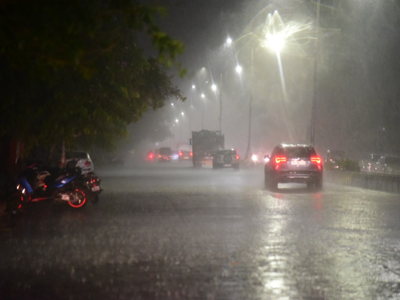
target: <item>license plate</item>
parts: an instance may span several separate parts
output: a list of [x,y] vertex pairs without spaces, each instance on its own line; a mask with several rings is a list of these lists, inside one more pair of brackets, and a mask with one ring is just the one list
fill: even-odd
[[95,191],[99,191],[100,190],[100,186],[96,186],[92,187],[92,189],[93,193]]
[[306,161],[300,160],[302,161],[293,160],[292,162],[291,160],[291,165],[301,166],[306,165]]

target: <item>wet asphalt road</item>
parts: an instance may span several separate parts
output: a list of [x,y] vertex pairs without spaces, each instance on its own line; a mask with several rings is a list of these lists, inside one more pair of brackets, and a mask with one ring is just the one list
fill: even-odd
[[325,184],[323,192],[309,191],[304,185],[280,185],[280,192],[271,192],[264,189],[262,169],[234,170],[193,169],[188,162],[167,164],[151,163],[109,170],[101,169],[97,171],[105,191],[97,205],[88,205],[82,210],[73,210],[63,203],[37,203],[28,212],[18,217],[0,216],[0,299],[272,299],[400,299],[400,195]]

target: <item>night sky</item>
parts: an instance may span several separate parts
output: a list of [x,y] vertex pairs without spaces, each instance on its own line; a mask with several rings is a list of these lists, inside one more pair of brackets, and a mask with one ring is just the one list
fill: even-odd
[[241,10],[243,5],[243,1],[237,0],[159,0],[153,2],[162,6],[168,9],[168,15],[160,20],[160,24],[163,29],[174,38],[183,42],[187,48],[181,59],[186,66],[196,68],[202,65],[206,51],[216,48],[223,44],[229,34],[237,34],[238,28],[230,28],[231,20],[235,18]]
[[[320,34],[318,57],[314,52],[316,5],[317,1],[285,0],[214,1],[210,0],[165,0],[155,1],[168,9],[169,15],[160,22],[161,27],[174,38],[183,41],[187,49],[179,59],[192,75],[203,67],[213,70],[215,79],[223,72],[225,78],[223,124],[222,128],[229,146],[245,150],[248,137],[248,125],[249,89],[253,90],[253,109],[251,135],[252,147],[269,149],[280,142],[306,142],[310,140],[311,109],[314,91],[317,89],[316,146],[322,153],[329,149],[340,149],[357,156],[370,152],[382,151],[386,153],[400,151],[400,115],[400,86],[398,82],[400,66],[399,50],[400,4],[396,1],[356,0],[341,1],[321,0]],[[288,47],[280,54],[282,74],[286,85],[286,100],[282,95],[282,83],[276,58],[267,51],[255,50],[254,76],[251,84],[237,81],[232,72],[234,66],[220,50],[228,35],[235,39],[239,38],[250,23],[263,8],[272,13],[276,8],[287,25],[293,20],[301,24],[310,24],[309,32],[302,36],[303,40],[294,42],[301,51],[295,52]],[[216,129],[218,110],[216,100],[210,98],[207,104],[207,129]],[[250,52],[248,44],[245,50],[237,54],[237,61],[249,69],[249,59],[245,54]],[[179,85],[183,93],[190,99],[196,99],[184,85]],[[313,86],[314,71],[313,62],[317,58],[318,63],[316,76],[317,88]],[[191,125],[193,130],[200,130],[198,115]],[[257,21],[265,22],[265,15]],[[201,106],[197,104],[197,115]]]

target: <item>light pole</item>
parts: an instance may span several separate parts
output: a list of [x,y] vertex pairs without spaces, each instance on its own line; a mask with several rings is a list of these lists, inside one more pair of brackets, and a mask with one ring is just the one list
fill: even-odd
[[[244,159],[249,159],[250,155],[251,147],[251,134],[252,114],[252,104],[253,100],[252,85],[251,85],[253,77],[253,59],[254,51],[252,47],[251,52],[251,61],[250,78],[249,83],[250,81],[250,93],[249,106],[248,125],[248,136],[246,153]],[[237,73],[241,76],[242,71],[242,67],[238,64],[235,69]]]
[[218,98],[219,100],[219,115],[218,119],[219,125],[219,131],[221,131],[222,123],[222,74],[220,74],[220,85],[219,90],[215,84],[214,83],[211,87],[215,94],[216,93],[217,95],[217,91],[219,94]]
[[315,56],[314,61],[314,65],[313,86],[313,101],[312,106],[311,127],[311,145],[314,146],[315,138],[315,129],[316,111],[317,93],[317,89],[318,81],[317,83],[318,57],[318,51],[319,29],[320,7],[320,0],[318,0],[317,5],[316,21],[315,30],[316,40],[315,38],[314,53]]
[[251,150],[251,132],[252,114],[252,110],[253,94],[252,90],[253,74],[253,60],[254,50],[252,47],[251,52],[251,62],[250,81],[250,90],[249,109],[249,115],[248,134],[248,142],[245,157],[245,159],[249,159]]
[[204,101],[205,96],[202,92],[201,97],[203,99],[202,108],[202,131],[204,128],[204,117],[205,103],[205,99]]
[[222,87],[223,89],[222,84],[222,74],[220,74],[220,81],[219,98],[219,107],[220,105],[219,114],[219,131],[223,130],[222,129]]

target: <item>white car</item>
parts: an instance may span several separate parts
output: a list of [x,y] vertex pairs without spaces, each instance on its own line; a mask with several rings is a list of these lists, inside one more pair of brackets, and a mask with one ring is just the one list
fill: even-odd
[[90,157],[89,153],[82,151],[76,151],[74,152],[67,152],[66,155],[66,163],[67,163],[72,160],[76,160],[77,162],[76,167],[80,167],[82,174],[85,174],[89,172],[93,172],[94,170],[94,166],[93,162]]
[[240,158],[235,149],[220,149],[214,153],[212,163],[214,169],[218,168],[227,167],[232,167],[235,169],[239,169]]

